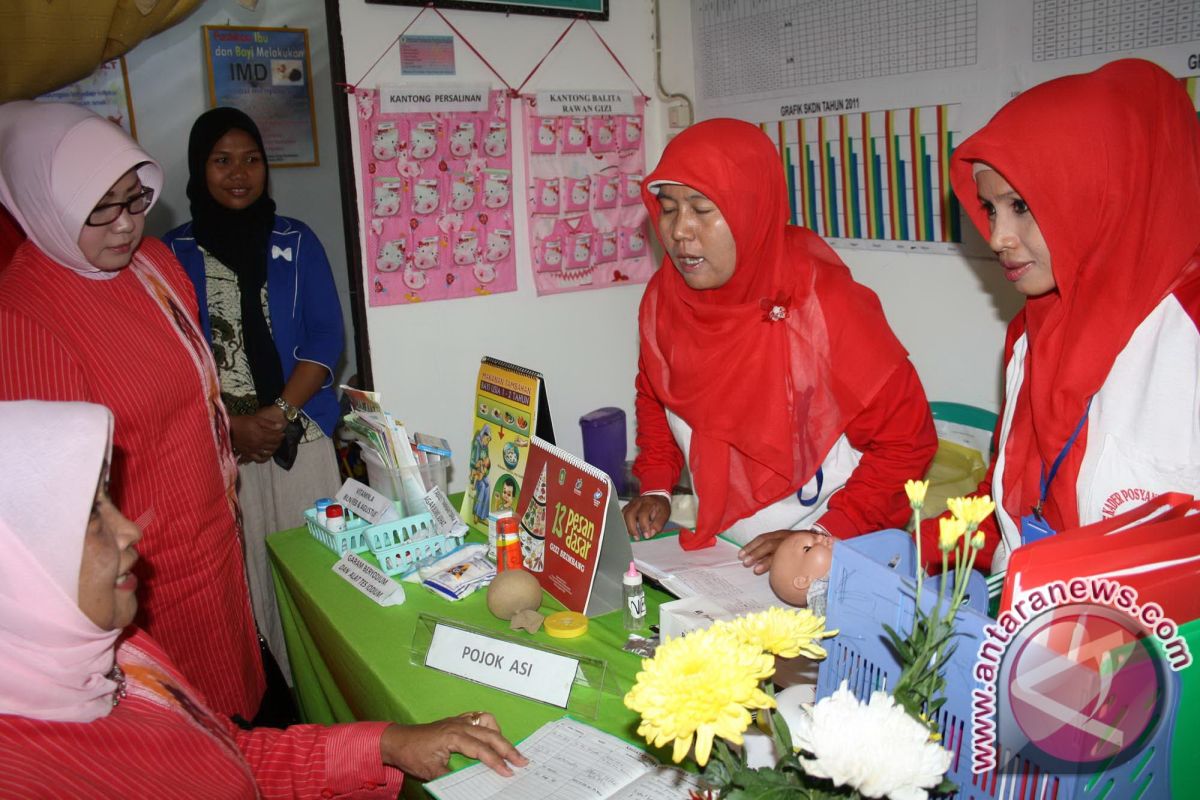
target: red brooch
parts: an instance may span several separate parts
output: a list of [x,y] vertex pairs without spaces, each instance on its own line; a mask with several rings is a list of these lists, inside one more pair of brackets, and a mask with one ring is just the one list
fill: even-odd
[[760,306],[764,312],[763,320],[769,322],[776,322],[787,318],[791,303],[791,298],[780,293],[773,299],[764,298],[760,302]]

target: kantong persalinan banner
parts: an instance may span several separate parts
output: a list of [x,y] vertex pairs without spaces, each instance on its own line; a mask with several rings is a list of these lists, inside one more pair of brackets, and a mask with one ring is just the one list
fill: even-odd
[[516,290],[512,169],[509,122],[510,100],[505,92],[484,86],[424,87],[408,84],[356,90],[364,210],[368,295],[372,306],[454,299]]

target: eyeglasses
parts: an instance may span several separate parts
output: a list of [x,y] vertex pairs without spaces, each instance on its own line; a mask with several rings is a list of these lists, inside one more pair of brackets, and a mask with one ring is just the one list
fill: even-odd
[[138,215],[146,212],[152,202],[154,195],[154,190],[147,187],[140,193],[123,202],[99,205],[94,208],[85,221],[86,226],[99,227],[111,224],[119,218],[123,210],[127,210],[131,215]]

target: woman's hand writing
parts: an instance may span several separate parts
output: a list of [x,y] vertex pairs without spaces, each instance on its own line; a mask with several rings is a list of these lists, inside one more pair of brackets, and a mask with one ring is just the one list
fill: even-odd
[[385,729],[381,742],[381,753],[384,763],[399,768],[406,774],[422,780],[430,780],[447,772],[449,759],[452,753],[458,753],[482,762],[498,774],[508,777],[514,774],[509,765],[524,766],[529,762],[501,733],[495,718],[488,712],[474,712],[425,724],[405,726],[394,724]]
[[626,526],[632,538],[651,538],[661,531],[669,518],[671,510],[670,501],[664,496],[657,494],[647,494],[635,498],[628,503],[623,510],[623,514]]

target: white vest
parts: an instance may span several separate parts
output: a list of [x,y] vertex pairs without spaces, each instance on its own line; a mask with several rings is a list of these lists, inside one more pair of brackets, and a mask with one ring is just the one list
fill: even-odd
[[[1142,321],[1117,359],[1089,409],[1086,442],[1080,438],[1073,447],[1086,447],[1076,486],[1080,523],[1086,525],[1120,514],[1168,490],[1200,495],[1200,334],[1194,321],[1174,296],[1168,296]],[[997,461],[992,484],[1002,539],[993,561],[993,571],[1005,569],[1009,552],[1020,544],[1019,518],[1014,519],[1002,508],[1005,449],[1011,427],[1014,403],[1007,401],[1001,426]],[[1028,344],[1025,334],[1015,343],[1006,374],[1006,399],[1015,399],[1023,382]]]
[[[861,459],[861,452],[852,447],[844,433],[836,441],[821,466],[820,489],[816,477],[810,480],[798,494],[793,493],[749,517],[736,522],[724,534],[740,544],[746,544],[760,534],[778,530],[804,530],[810,528],[826,511],[830,497],[844,486]],[[689,455],[692,430],[686,422],[668,410],[667,415],[668,424],[677,443],[684,455],[685,463],[690,463]],[[703,504],[704,498],[697,494],[697,510]]]

